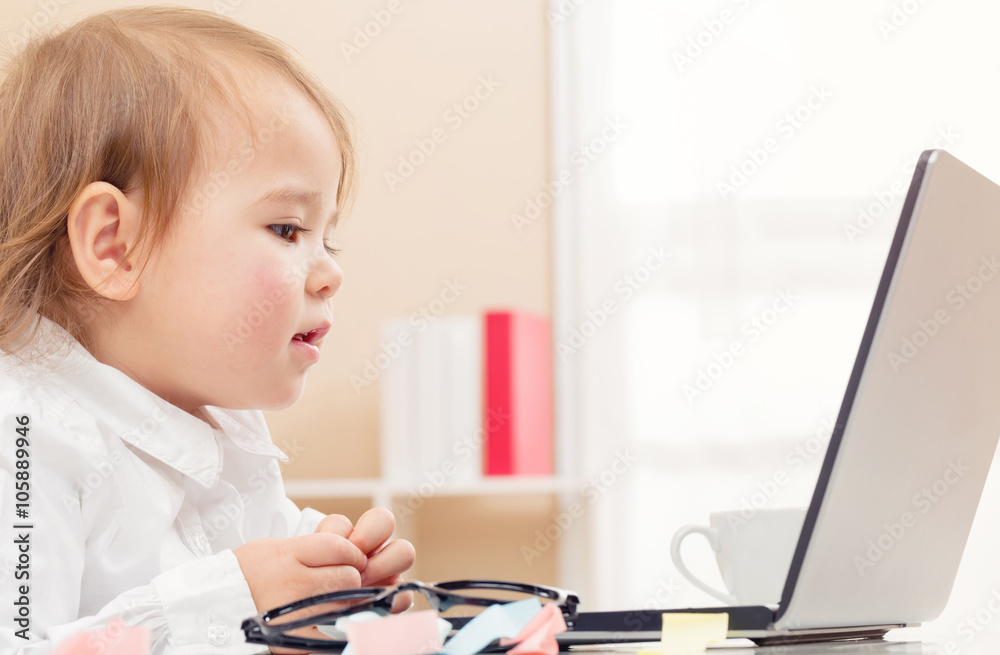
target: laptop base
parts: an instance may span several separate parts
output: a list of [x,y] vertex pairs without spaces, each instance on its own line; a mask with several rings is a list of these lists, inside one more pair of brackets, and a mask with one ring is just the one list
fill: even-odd
[[787,645],[846,640],[869,641],[881,640],[888,631],[909,626],[899,625],[890,625],[888,626],[875,626],[838,629],[826,629],[783,631],[774,631],[770,635],[760,636],[744,636],[761,646]]
[[674,609],[651,609],[624,611],[594,612],[581,612],[570,630],[555,636],[561,646],[606,643],[626,643],[660,641],[662,632],[662,613],[725,613],[729,615],[728,638],[743,638],[751,640],[761,646],[808,643],[847,640],[879,640],[890,630],[914,626],[905,624],[897,624],[792,630],[775,630],[770,627],[775,619],[776,610],[767,606],[735,606]]

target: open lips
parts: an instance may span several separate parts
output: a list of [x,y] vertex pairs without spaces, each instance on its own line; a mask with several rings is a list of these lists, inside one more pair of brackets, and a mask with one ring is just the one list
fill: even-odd
[[293,340],[304,341],[312,345],[316,345],[329,330],[329,326],[325,326],[320,328],[315,329],[302,333],[298,333],[294,335]]

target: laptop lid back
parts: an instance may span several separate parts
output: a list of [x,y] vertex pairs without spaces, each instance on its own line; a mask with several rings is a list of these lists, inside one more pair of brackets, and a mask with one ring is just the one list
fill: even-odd
[[1000,188],[943,150],[923,152],[910,187],[790,570],[774,627],[780,630],[884,624],[915,624],[937,618],[947,602],[1000,434]]

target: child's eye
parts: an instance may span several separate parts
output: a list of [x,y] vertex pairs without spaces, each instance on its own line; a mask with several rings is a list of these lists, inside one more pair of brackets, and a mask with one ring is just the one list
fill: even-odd
[[304,233],[310,231],[294,224],[273,224],[266,226],[270,229],[278,236],[286,241],[290,241],[292,236],[293,236],[297,233]]
[[[293,237],[298,233],[305,234],[312,230],[293,224],[272,224],[267,226],[270,229],[278,236],[284,240],[291,242]],[[324,240],[323,244],[327,253],[332,256],[340,255],[341,249],[329,246]]]

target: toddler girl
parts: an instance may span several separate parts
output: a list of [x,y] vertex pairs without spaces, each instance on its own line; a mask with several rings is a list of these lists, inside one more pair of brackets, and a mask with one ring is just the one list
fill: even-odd
[[0,652],[46,654],[70,635],[115,623],[149,628],[153,653],[258,653],[262,649],[243,643],[241,620],[294,599],[345,588],[396,583],[414,560],[410,543],[389,540],[395,524],[389,511],[373,509],[357,521],[297,508],[284,494],[277,461],[288,459],[272,442],[260,410],[286,408],[297,400],[332,322],[331,302],[343,279],[328,240],[355,192],[357,169],[348,117],[341,105],[274,40],[213,13],[173,8],[110,10],[30,43],[11,60],[0,88],[0,349],[0,636]]

